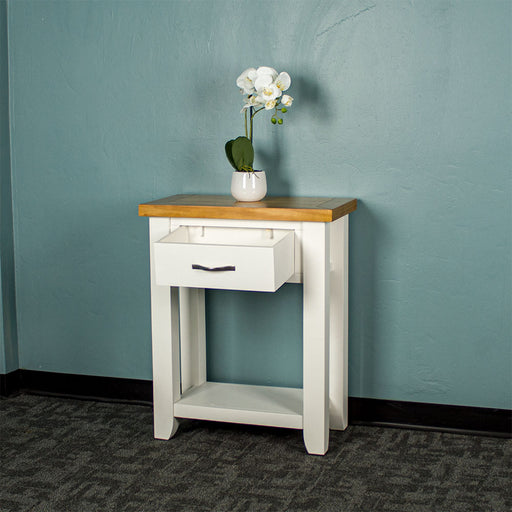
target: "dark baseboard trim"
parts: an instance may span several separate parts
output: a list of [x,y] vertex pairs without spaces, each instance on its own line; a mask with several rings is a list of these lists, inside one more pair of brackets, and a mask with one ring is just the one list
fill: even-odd
[[349,397],[349,421],[353,424],[360,424],[391,427],[398,427],[448,432],[486,435],[502,437],[512,437],[512,410],[476,407],[387,400]]
[[0,396],[5,397],[19,392],[20,386],[21,370],[18,369],[7,374],[0,374]]
[[[512,437],[512,410],[399,401],[353,397],[349,397],[349,420],[352,424],[407,428],[458,433],[476,434],[503,437]],[[153,400],[152,381],[131,379],[45,372],[21,369],[6,375],[0,375],[0,396],[8,396],[18,392],[57,396],[71,398],[136,403],[150,406]]]
[[22,392],[30,394],[50,395],[69,398],[138,403],[151,406],[153,400],[152,381],[131,379],[47,372],[21,369],[17,371],[16,379],[16,385],[11,386],[11,392],[3,393],[3,388],[1,395],[7,396],[16,392]]

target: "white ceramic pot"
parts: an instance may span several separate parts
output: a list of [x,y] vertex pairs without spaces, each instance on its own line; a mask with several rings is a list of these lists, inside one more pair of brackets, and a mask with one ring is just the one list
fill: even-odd
[[267,185],[265,171],[243,172],[235,171],[232,176],[231,189],[231,194],[237,201],[248,202],[253,202],[258,201],[264,198],[267,192]]

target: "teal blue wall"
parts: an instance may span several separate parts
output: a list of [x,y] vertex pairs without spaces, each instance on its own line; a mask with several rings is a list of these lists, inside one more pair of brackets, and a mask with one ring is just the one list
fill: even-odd
[[[6,2],[0,0],[0,184],[3,185],[4,176],[10,176],[9,145],[8,100],[8,69],[7,60],[8,56],[7,41]],[[5,340],[3,315],[4,309],[2,293],[0,294],[0,373],[6,373]],[[2,208],[6,201],[10,201],[10,190],[6,195],[3,186],[0,186],[0,237],[3,232],[4,222]],[[0,270],[3,259],[4,245],[2,237],[0,240]],[[0,272],[0,290],[4,289],[1,270]]]
[[14,275],[13,217],[12,210],[10,149],[9,120],[8,51],[7,16],[7,5],[5,0],[0,0],[0,373],[8,373],[18,368],[18,354],[16,324],[15,292]]
[[[350,219],[350,396],[511,408],[511,233],[511,2],[505,1],[251,1],[16,1],[8,3],[13,191],[20,367],[31,369],[147,379],[151,377],[147,221],[137,217],[137,203],[177,193],[229,193],[230,169],[224,155],[223,142],[241,133],[241,98],[233,81],[248,66],[269,65],[290,72],[295,100],[283,127],[274,127],[264,118],[256,119],[256,166],[268,170],[270,194],[359,197],[359,209]],[[300,384],[301,286],[289,284],[274,297],[231,292],[208,292],[209,373],[211,378],[288,385]],[[263,306],[265,320],[252,321],[248,311]]]

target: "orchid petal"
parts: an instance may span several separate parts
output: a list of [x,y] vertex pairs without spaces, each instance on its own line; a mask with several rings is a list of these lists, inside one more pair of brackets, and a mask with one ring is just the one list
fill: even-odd
[[273,81],[272,77],[269,75],[259,75],[256,79],[254,83],[255,90],[259,92],[258,93],[263,89],[271,85]]
[[236,81],[236,85],[241,89],[244,94],[251,94],[254,90],[254,82],[257,76],[256,69],[254,68],[248,68],[238,77]]
[[258,91],[258,93],[265,101],[265,103],[269,101],[273,100],[281,96],[281,92],[274,83],[271,83],[271,84],[265,87]]
[[282,103],[285,107],[289,107],[292,105],[293,99],[291,96],[287,95],[283,95],[281,98],[281,105]]
[[275,108],[276,104],[277,104],[277,100],[275,99],[274,99],[267,101],[265,104],[265,110],[270,110],[274,108]]
[[275,82],[276,86],[282,91],[285,91],[290,87],[291,83],[291,79],[288,73],[284,72],[281,72],[277,78]]
[[250,95],[245,99],[245,103],[243,107],[242,108],[241,113],[242,113],[246,110],[251,107],[257,108],[265,103],[265,100],[259,96],[255,95]]
[[277,71],[273,68],[264,66],[260,66],[256,71],[258,76],[269,75],[272,77],[272,82],[276,79],[278,75]]

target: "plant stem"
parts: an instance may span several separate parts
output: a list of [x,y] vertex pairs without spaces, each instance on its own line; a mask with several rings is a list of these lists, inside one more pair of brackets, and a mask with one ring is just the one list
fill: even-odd
[[256,114],[261,111],[264,110],[264,107],[254,110],[254,107],[250,107],[250,137],[249,137],[252,144],[253,140],[253,119]]
[[251,144],[253,141],[253,116],[254,118],[253,111],[253,107],[250,107],[250,137]]
[[247,119],[247,108],[244,113],[245,117],[245,136],[248,137]]

